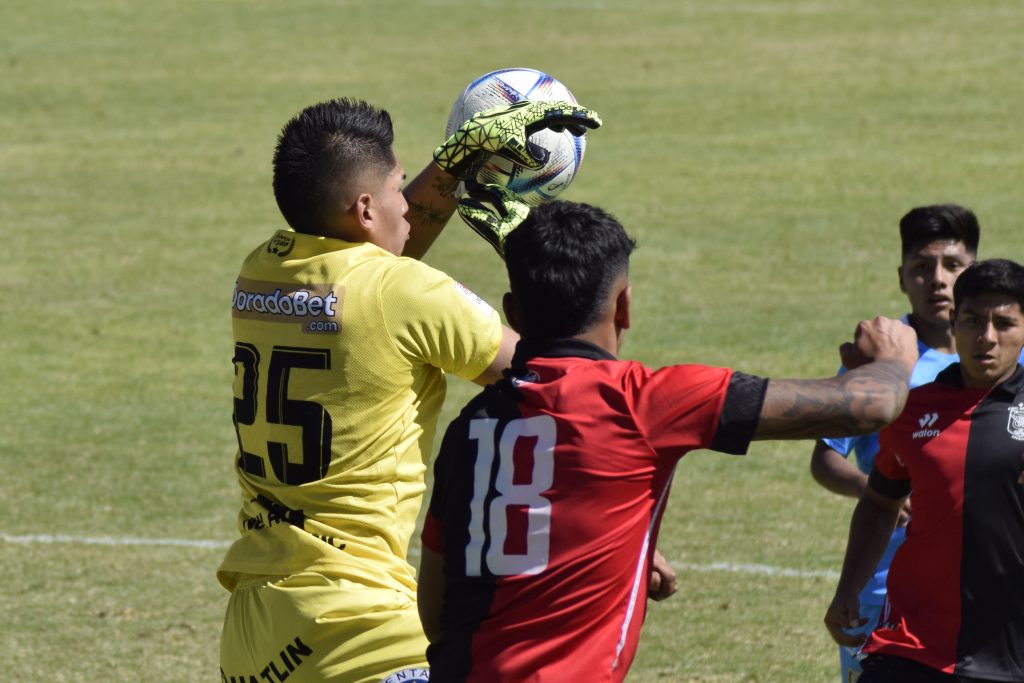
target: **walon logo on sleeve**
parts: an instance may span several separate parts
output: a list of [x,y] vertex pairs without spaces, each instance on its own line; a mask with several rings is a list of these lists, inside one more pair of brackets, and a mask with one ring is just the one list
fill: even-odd
[[341,331],[341,307],[344,294],[344,287],[328,285],[311,285],[303,287],[283,287],[278,283],[256,281],[239,278],[236,283],[232,301],[232,313],[234,317],[280,323],[300,324],[304,332],[311,334],[335,334]]

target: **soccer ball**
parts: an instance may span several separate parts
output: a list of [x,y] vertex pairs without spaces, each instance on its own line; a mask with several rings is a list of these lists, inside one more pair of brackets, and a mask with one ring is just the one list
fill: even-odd
[[[483,166],[475,179],[484,184],[501,184],[515,192],[530,206],[537,206],[553,199],[570,184],[580,168],[586,145],[585,136],[575,136],[567,130],[560,132],[544,129],[530,136],[529,141],[549,151],[548,162],[540,169],[532,170],[496,155]],[[508,68],[487,73],[471,82],[453,104],[446,128],[446,137],[451,135],[471,116],[486,109],[513,104],[522,100],[541,101],[561,100],[576,103],[576,99],[566,86],[548,74],[530,68]]]

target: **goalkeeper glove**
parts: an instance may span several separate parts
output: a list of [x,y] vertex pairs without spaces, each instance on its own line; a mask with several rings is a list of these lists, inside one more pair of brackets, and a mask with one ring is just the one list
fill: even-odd
[[472,180],[466,182],[466,194],[458,203],[457,209],[460,216],[469,226],[491,244],[502,258],[505,239],[528,215],[530,209],[519,197],[516,193],[500,185],[494,184],[484,185]]
[[597,129],[602,123],[595,111],[564,101],[539,102],[524,100],[508,107],[485,110],[474,115],[434,151],[434,160],[440,168],[462,180],[474,178],[479,170],[491,155],[496,154],[530,169],[539,169],[547,160],[547,152],[527,139],[540,129],[568,130],[575,136],[583,135],[587,129]]

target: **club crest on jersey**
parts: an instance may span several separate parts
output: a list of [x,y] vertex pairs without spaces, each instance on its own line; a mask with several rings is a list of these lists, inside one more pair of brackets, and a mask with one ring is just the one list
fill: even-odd
[[423,668],[413,668],[411,669],[406,669],[392,673],[381,681],[381,683],[429,683],[430,675],[429,669]]
[[1024,400],[1020,403],[1008,408],[1009,415],[1008,420],[1007,430],[1012,438],[1019,441],[1024,441]]
[[280,231],[267,243],[267,249],[268,253],[277,255],[278,257],[283,258],[290,254],[295,245],[295,239],[293,235],[285,231]]

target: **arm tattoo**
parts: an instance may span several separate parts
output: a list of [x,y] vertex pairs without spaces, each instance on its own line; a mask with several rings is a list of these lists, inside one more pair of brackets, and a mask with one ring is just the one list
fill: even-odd
[[905,403],[908,391],[909,372],[904,364],[894,360],[883,360],[866,365],[834,378],[818,380],[770,380],[754,439],[794,439],[857,435],[876,431],[896,418]]
[[432,206],[409,202],[408,218],[409,222],[414,225],[433,226],[445,224],[450,216],[450,214],[437,209]]
[[441,197],[450,197],[454,195],[459,185],[459,180],[453,177],[449,179],[449,178],[439,176],[434,179],[433,187]]

